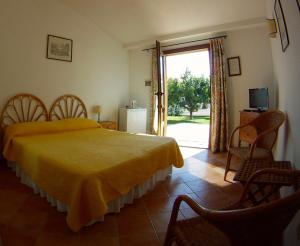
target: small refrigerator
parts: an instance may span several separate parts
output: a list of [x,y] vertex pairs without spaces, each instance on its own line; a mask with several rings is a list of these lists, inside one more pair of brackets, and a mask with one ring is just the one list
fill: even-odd
[[132,133],[146,133],[146,128],[147,112],[146,108],[120,108],[119,113],[119,129],[120,131],[124,131]]

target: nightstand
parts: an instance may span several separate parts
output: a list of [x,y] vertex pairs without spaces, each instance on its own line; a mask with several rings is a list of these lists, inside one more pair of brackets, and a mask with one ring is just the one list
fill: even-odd
[[100,123],[99,123],[102,127],[106,129],[117,130],[117,123],[113,121],[100,121]]
[[146,128],[147,112],[146,108],[120,108],[119,113],[119,129],[120,131],[124,131],[132,133],[146,133]]

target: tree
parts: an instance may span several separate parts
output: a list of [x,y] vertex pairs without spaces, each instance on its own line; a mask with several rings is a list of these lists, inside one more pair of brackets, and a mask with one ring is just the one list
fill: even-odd
[[182,95],[180,102],[180,105],[190,112],[190,119],[192,119],[192,114],[200,108],[201,102],[200,98],[197,93],[197,86],[198,88],[197,82],[198,82],[196,78],[192,76],[191,72],[190,72],[187,68],[185,72],[181,77],[181,82],[180,84]]
[[167,83],[168,87],[168,115],[170,115],[177,116],[182,114],[183,113],[183,109],[182,108],[179,104],[180,99],[182,95],[180,86],[180,82],[176,79],[170,78]]
[[208,104],[210,103],[210,94],[211,96],[210,87],[210,82],[209,78],[205,78],[204,76],[199,77],[201,78],[197,78],[196,88],[197,94],[200,98],[200,100],[202,107],[200,108],[205,109],[206,109]]
[[192,119],[193,113],[199,110],[199,109],[202,104],[202,108],[206,108],[208,103],[210,103],[210,83],[209,79],[204,77],[205,76],[197,77],[193,76],[187,68],[185,72],[182,76],[180,80],[171,78],[168,81],[168,115],[180,115],[182,112],[182,107],[189,111],[190,119]]

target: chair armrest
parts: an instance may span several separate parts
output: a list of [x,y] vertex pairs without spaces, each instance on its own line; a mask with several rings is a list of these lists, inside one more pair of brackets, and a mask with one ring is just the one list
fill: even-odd
[[186,202],[192,210],[196,213],[203,219],[217,226],[220,223],[227,223],[229,218],[229,220],[234,220],[239,221],[240,217],[241,211],[245,210],[238,207],[231,208],[224,210],[211,210],[203,207],[198,204],[189,197],[186,195],[181,195],[176,198],[176,199],[174,203],[172,212],[168,228],[172,227],[176,222],[179,210],[180,205],[182,201]]
[[233,139],[234,135],[237,131],[238,130],[242,128],[246,127],[250,125],[248,122],[247,124],[241,125],[237,127],[232,131],[228,144],[227,149],[228,149],[232,146],[233,142]]
[[[175,224],[177,219],[178,214],[180,205],[183,200],[195,213],[197,213],[202,219],[206,219],[208,221],[223,220],[223,216],[227,218],[231,211],[213,210],[203,207],[190,198],[189,196],[185,195],[179,195],[176,199],[174,203],[170,220],[169,225]],[[225,213],[225,214],[222,213],[226,212]]]
[[176,199],[174,203],[170,220],[170,224],[174,224],[176,221],[178,216],[179,208],[182,202],[184,201],[189,207],[193,209],[193,211],[200,215],[204,215],[206,213],[206,209],[202,207],[197,203],[190,198],[189,196],[185,195],[179,195]]

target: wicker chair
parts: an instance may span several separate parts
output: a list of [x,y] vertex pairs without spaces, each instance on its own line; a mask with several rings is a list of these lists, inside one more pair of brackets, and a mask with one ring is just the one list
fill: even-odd
[[[249,179],[245,187],[243,194],[238,202],[221,210],[211,210],[201,206],[185,195],[178,196],[174,204],[170,220],[164,245],[171,246],[175,241],[178,246],[205,245],[230,245],[237,246],[241,245],[245,246],[276,245],[282,245],[282,238],[283,232],[300,207],[300,191],[299,186],[300,182],[300,171],[293,170],[263,169],[253,174]],[[294,193],[284,198],[280,198],[277,196],[276,200],[261,200],[260,204],[256,206],[252,206],[251,200],[247,196],[249,190],[255,182],[262,175],[276,175],[280,178],[289,178],[296,189]],[[191,219],[180,220],[176,221],[180,205],[182,201],[186,202],[199,216]],[[226,235],[225,239],[220,233]],[[211,241],[207,240],[209,235]],[[215,232],[217,228],[219,232]]]
[[[236,171],[230,168],[232,155],[237,156],[242,162],[246,160],[257,159],[273,160],[272,150],[277,138],[278,132],[279,127],[284,123],[285,117],[284,113],[280,111],[270,111],[263,113],[258,117],[254,119],[248,123],[244,125],[239,126],[234,129],[229,140],[228,147],[227,160],[224,177],[224,180],[226,180],[227,173],[230,171]],[[238,142],[238,147],[233,145],[234,134],[246,127],[252,127],[256,133],[256,137],[250,145],[251,146],[245,147],[241,147],[241,141]]]

